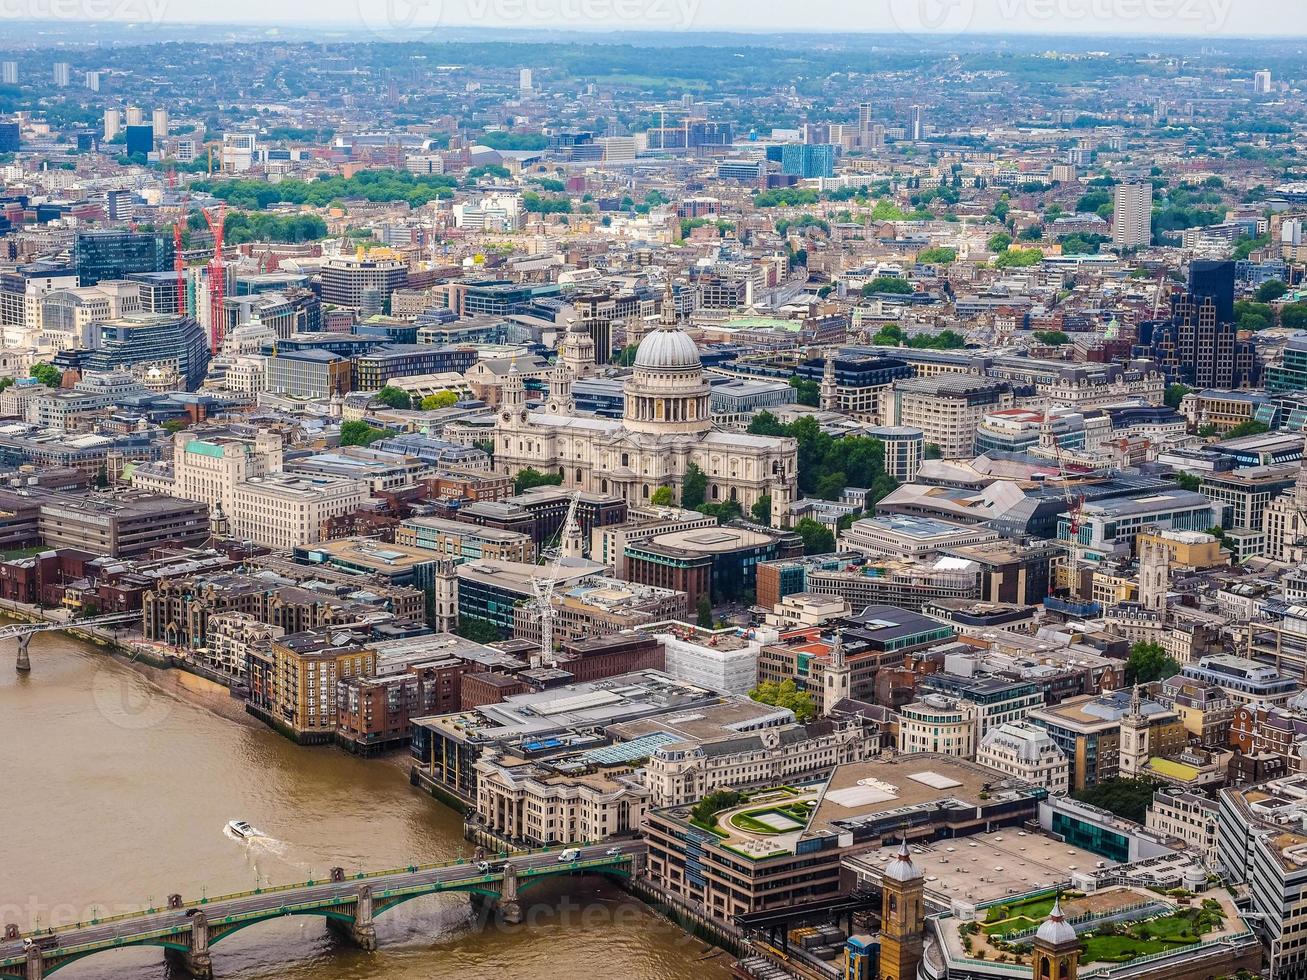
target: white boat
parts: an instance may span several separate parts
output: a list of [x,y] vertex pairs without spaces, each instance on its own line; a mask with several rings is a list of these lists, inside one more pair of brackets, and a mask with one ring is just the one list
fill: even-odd
[[236,836],[243,839],[261,836],[261,832],[248,823],[242,820],[231,820],[227,825],[227,829]]

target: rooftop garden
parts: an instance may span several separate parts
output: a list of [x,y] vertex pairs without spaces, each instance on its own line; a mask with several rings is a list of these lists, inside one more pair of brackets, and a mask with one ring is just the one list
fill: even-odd
[[[1174,907],[1162,914],[1154,907],[1154,913],[1134,921],[1115,921],[1114,917],[1134,911],[1136,915],[1147,909],[1098,907],[1094,897],[1076,893],[1063,893],[1062,904],[1069,918],[1084,931],[1079,931],[1083,962],[1125,963],[1141,957],[1181,948],[1201,942],[1204,936],[1223,927],[1225,913],[1221,903],[1213,899],[1204,899],[1200,905]],[[983,922],[967,922],[959,927],[964,954],[981,959],[992,958],[999,962],[1027,963],[1034,932],[1051,911],[1056,894],[1050,892],[1031,896],[1014,902],[996,904],[988,908]],[[1182,903],[1190,896],[1178,896]]]

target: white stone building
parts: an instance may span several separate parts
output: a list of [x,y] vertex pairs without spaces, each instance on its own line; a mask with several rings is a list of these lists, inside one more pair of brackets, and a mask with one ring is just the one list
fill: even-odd
[[625,415],[621,421],[576,414],[571,392],[573,372],[566,362],[556,364],[550,373],[550,395],[542,412],[529,412],[522,378],[513,370],[506,379],[496,427],[495,462],[513,474],[527,468],[562,474],[565,486],[620,496],[631,504],[647,504],[657,489],[667,485],[679,494],[689,466],[694,463],[707,477],[706,502],[738,501],[745,513],[763,496],[771,498],[773,526],[789,526],[789,507],[797,487],[797,443],[793,439],[750,435],[714,430],[709,404],[709,390],[696,344],[682,329],[665,322],[640,342],[631,376],[625,383]]
[[976,762],[1009,777],[1045,788],[1052,794],[1067,793],[1069,784],[1069,761],[1057,746],[1044,728],[1030,723],[1003,723],[991,729],[982,739],[976,753]]
[[937,753],[969,759],[975,755],[977,732],[977,708],[973,703],[936,694],[930,694],[902,707],[899,717],[898,751],[902,753],[921,752]]
[[859,724],[847,723],[830,730],[828,725],[810,726],[798,724],[700,742],[672,743],[656,749],[645,765],[645,781],[651,793],[650,805],[655,808],[691,803],[717,789],[772,785],[798,777],[824,775],[838,765],[869,760],[880,752],[877,738],[870,738]]

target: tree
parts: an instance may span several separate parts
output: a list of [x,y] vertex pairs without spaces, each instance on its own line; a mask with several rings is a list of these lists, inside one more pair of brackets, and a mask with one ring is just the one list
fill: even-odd
[[949,247],[934,247],[923,250],[917,257],[917,262],[922,264],[937,265],[948,265],[957,260],[957,250]]
[[561,485],[563,479],[561,473],[544,473],[533,468],[528,467],[519,472],[514,479],[514,489],[516,494],[520,494],[530,489],[541,486],[556,486]]
[[750,423],[747,430],[749,434],[769,436],[784,436],[788,434],[787,426],[778,419],[773,413],[763,410],[756,414]]
[[1184,472],[1177,472],[1174,474],[1176,484],[1184,489],[1194,492],[1198,492],[1201,485],[1201,478],[1196,475]]
[[769,494],[764,494],[751,506],[750,511],[752,517],[755,522],[765,525],[770,525],[771,519],[772,499]]
[[1177,661],[1168,655],[1159,643],[1142,641],[1131,647],[1130,656],[1126,664],[1125,676],[1128,684],[1144,684],[1170,677],[1179,672],[1180,666]]
[[1113,778],[1101,782],[1095,786],[1071,793],[1073,799],[1093,805],[1139,824],[1144,824],[1147,810],[1153,799],[1153,794],[1159,785],[1152,780],[1144,779]]
[[710,629],[714,626],[711,604],[707,593],[701,593],[698,599],[697,608],[697,625],[702,628]]
[[424,397],[421,401],[420,408],[424,411],[433,411],[454,406],[458,401],[458,395],[452,391],[442,391]]
[[62,373],[52,365],[46,362],[36,362],[30,370],[30,376],[50,388],[59,388],[62,381]]
[[687,468],[685,476],[682,482],[681,499],[681,506],[686,509],[696,510],[704,503],[707,489],[707,476],[696,463],[691,462]]
[[628,344],[622,349],[617,358],[616,362],[619,366],[626,367],[631,367],[634,363],[635,357],[638,351],[638,344]]
[[808,555],[821,554],[829,554],[835,551],[835,536],[827,526],[810,518],[802,518],[794,529],[804,540],[804,553]]
[[863,296],[869,296],[879,293],[886,293],[904,295],[909,295],[915,292],[911,283],[901,278],[889,276],[877,276],[862,286],[861,292]]
[[792,376],[789,380],[790,386],[796,390],[798,404],[810,407],[818,407],[820,403],[820,387],[817,382],[796,376]]
[[1042,343],[1052,346],[1062,346],[1070,343],[1070,336],[1061,330],[1041,330],[1033,332],[1033,336]]
[[1299,330],[1307,328],[1307,302],[1300,302],[1283,307],[1281,311],[1281,325],[1287,328]]
[[503,631],[491,621],[477,617],[464,616],[460,618],[454,633],[464,638],[479,643],[492,643],[503,639]]
[[743,794],[734,790],[724,789],[711,792],[691,808],[691,821],[701,827],[710,828],[719,812],[738,806],[745,802],[746,798]]
[[937,460],[942,459],[942,451],[938,444],[926,444],[924,448],[924,458],[928,460]]
[[663,507],[672,506],[674,503],[674,493],[671,487],[665,486],[660,486],[654,492],[651,498],[651,503],[655,506]]
[[750,692],[750,698],[757,702],[790,709],[800,723],[808,721],[816,716],[816,706],[811,692],[798,690],[796,682],[791,678],[781,682],[764,682]]
[[342,423],[339,445],[343,447],[356,446],[366,446],[388,435],[386,430],[373,427],[360,420],[352,420]]
[[189,423],[186,419],[178,418],[170,419],[163,422],[161,427],[170,434],[175,434],[188,428]]
[[1044,257],[1042,250],[1035,248],[1010,248],[995,259],[994,266],[1001,269],[1032,267],[1042,261]]
[[1249,419],[1240,423],[1224,434],[1224,439],[1231,439],[1266,433],[1269,430],[1267,425],[1255,419]]
[[1287,294],[1288,288],[1284,282],[1277,280],[1270,280],[1258,287],[1255,296],[1258,303],[1271,303]]
[[1167,386],[1164,397],[1164,402],[1166,406],[1176,409],[1178,409],[1185,395],[1189,394],[1193,389],[1183,384],[1176,383]]
[[1007,232],[1000,232],[991,236],[988,240],[987,245],[989,250],[993,252],[1003,252],[1007,250],[1012,243],[1013,239]]
[[374,396],[373,400],[389,408],[399,410],[406,410],[412,408],[412,399],[408,392],[392,386],[386,385]]

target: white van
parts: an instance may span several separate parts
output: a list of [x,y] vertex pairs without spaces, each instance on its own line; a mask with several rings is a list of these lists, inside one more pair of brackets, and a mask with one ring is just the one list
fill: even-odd
[[575,861],[580,857],[580,850],[577,848],[567,848],[561,852],[557,860],[560,863],[567,863]]

